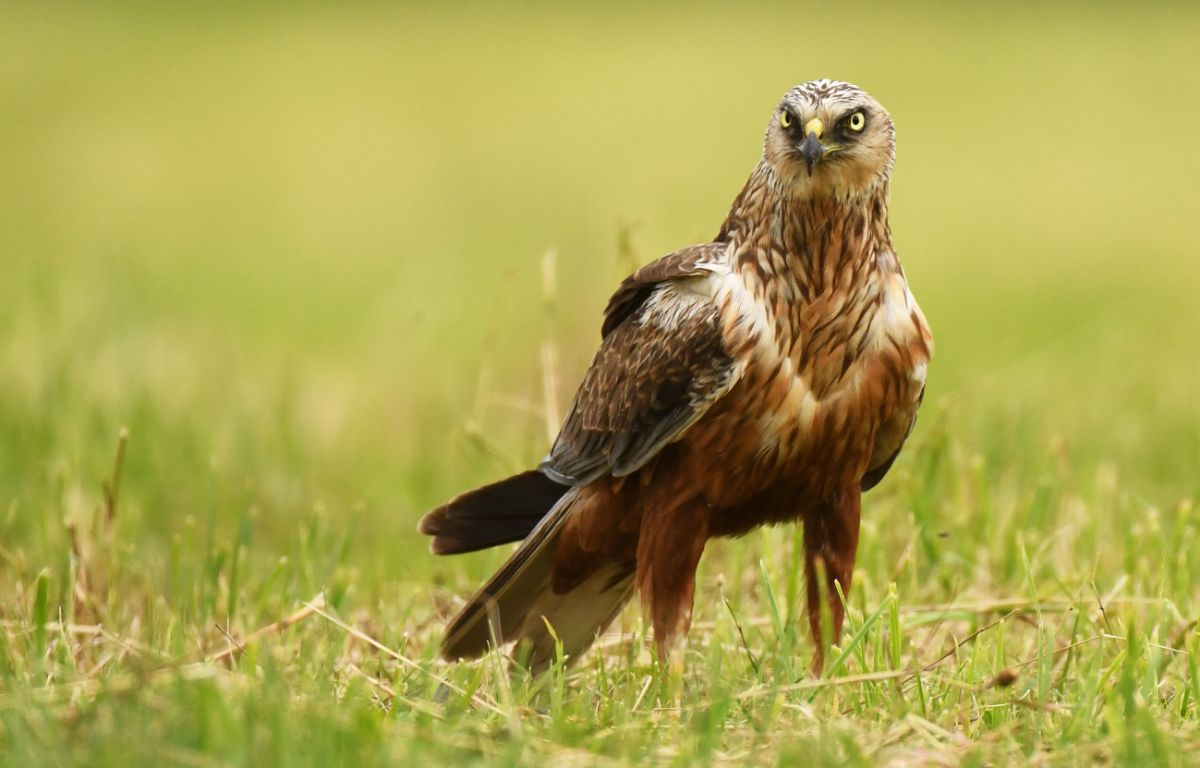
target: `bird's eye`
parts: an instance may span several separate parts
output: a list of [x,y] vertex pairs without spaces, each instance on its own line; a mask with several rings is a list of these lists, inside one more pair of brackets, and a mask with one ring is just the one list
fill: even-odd
[[779,124],[786,129],[790,129],[793,123],[793,118],[790,112],[786,110],[781,110],[779,114]]
[[846,125],[851,131],[858,132],[862,131],[865,126],[865,116],[863,112],[858,111],[851,114],[847,120]]

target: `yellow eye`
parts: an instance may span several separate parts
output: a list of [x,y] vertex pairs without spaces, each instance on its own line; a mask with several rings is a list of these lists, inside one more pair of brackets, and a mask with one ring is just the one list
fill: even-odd
[[852,114],[847,121],[847,127],[854,132],[861,132],[865,126],[865,115],[860,111]]
[[793,123],[793,119],[791,113],[786,110],[781,110],[779,114],[779,123],[783,128],[787,129],[791,127]]

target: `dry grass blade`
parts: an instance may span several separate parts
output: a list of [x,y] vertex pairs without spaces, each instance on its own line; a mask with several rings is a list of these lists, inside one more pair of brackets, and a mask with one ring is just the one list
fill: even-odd
[[541,352],[544,421],[548,443],[554,443],[561,420],[558,389],[559,378],[557,349],[554,340],[554,329],[557,300],[557,252],[549,249],[544,256],[542,262],[543,301],[544,315],[544,331]]
[[889,670],[884,671],[836,677],[806,680],[781,686],[757,686],[734,697],[737,700],[742,700],[756,698],[778,692],[786,692],[806,690],[812,690],[864,683],[887,681],[898,679],[911,675],[908,670]]
[[367,673],[355,664],[351,663],[346,667],[351,673],[363,679],[392,700],[399,701],[411,708],[440,721],[446,721],[445,716],[435,708],[425,703],[410,697],[403,696],[390,685],[374,676]]
[[111,531],[111,525],[116,515],[119,498],[125,458],[129,435],[129,427],[122,427],[118,436],[118,441],[111,478],[103,487],[104,495],[104,506],[106,529]]
[[229,647],[206,658],[207,662],[212,663],[233,658],[245,652],[246,646],[255,642],[267,635],[280,632],[309,617],[326,604],[323,591],[304,604],[301,608],[284,618],[260,628],[244,638],[239,643],[222,628],[218,627],[225,635],[230,643]]
[[507,717],[507,713],[494,703],[488,701],[477,694],[471,693],[429,670],[395,650],[388,647],[381,642],[314,605],[306,604],[318,615],[354,637],[384,653],[409,668],[422,673],[449,689],[461,695],[469,697],[476,704],[502,716]]

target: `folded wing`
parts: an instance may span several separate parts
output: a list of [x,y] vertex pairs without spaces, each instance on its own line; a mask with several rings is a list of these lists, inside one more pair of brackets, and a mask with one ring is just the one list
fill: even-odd
[[604,475],[623,476],[638,470],[667,444],[677,439],[734,385],[742,369],[729,354],[722,341],[720,309],[712,297],[713,270],[727,246],[723,243],[712,243],[677,251],[639,270],[619,287],[606,310],[602,344],[576,395],[560,434],[540,469],[556,481],[580,486]]

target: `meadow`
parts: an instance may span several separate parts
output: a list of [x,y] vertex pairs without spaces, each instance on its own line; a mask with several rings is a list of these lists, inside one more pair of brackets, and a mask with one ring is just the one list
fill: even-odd
[[[23,4],[0,5],[0,765],[1131,765],[1200,763],[1200,301],[1198,5],[1022,4],[1000,7],[868,2],[834,5],[391,6],[383,4]],[[502,655],[454,666],[436,658],[442,621],[507,552],[435,560],[415,521],[447,497],[538,461],[596,346],[602,305],[625,272],[677,247],[710,239],[755,161],[773,104],[790,85],[817,76],[856,81],[889,107],[899,129],[891,218],[900,257],[938,342],[923,411],[906,450],[882,486],[868,494],[848,626],[821,678],[807,672],[813,648],[800,613],[799,530],[779,527],[710,546],[701,565],[695,621],[678,670],[654,665],[635,606],[585,659],[535,680],[510,672]]]

